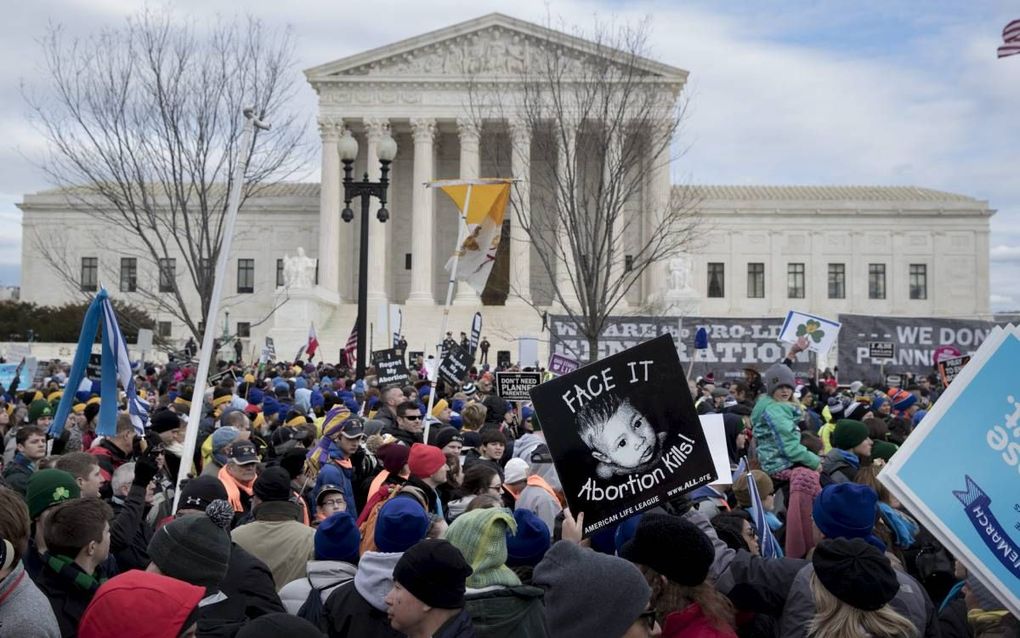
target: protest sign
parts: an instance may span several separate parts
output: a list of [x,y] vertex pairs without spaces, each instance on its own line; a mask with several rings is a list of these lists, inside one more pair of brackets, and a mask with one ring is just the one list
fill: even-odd
[[732,482],[726,436],[723,414],[714,413],[699,416],[699,419],[710,451],[713,464],[717,477],[712,485],[728,485]]
[[17,364],[23,359],[31,355],[31,349],[30,344],[18,343],[8,343],[4,348],[4,356],[7,362]]
[[449,348],[446,355],[442,360],[439,366],[438,372],[439,378],[452,385],[458,385],[465,379],[470,368],[473,364],[474,358],[467,350],[456,344],[452,344]]
[[1020,356],[1020,330],[993,328],[971,359],[878,477],[926,528],[1015,614],[1020,616],[1020,494],[1017,477],[1020,464],[1020,381],[1014,371]]
[[809,345],[808,349],[816,353],[820,356],[825,356],[835,343],[840,330],[840,323],[835,321],[814,315],[793,311],[789,311],[780,333],[779,341],[787,343],[796,343],[800,337],[806,337]]
[[971,358],[970,356],[963,356],[939,360],[938,367],[943,386],[948,387]]
[[670,334],[661,336],[537,386],[530,393],[538,419],[545,425],[543,430],[570,508],[575,513],[584,512],[584,536],[715,480],[716,476],[711,455]]
[[92,379],[100,379],[101,375],[102,365],[101,354],[97,353],[90,353],[86,369],[86,376]]
[[271,360],[276,358],[276,351],[274,341],[272,338],[267,336],[265,339],[265,347],[267,348],[269,357]]
[[873,360],[880,360],[893,359],[895,356],[895,343],[886,341],[884,342],[878,342],[874,341],[869,343],[868,347],[869,357]]
[[497,396],[507,401],[528,401],[530,398],[529,391],[541,382],[541,372],[503,372],[497,371],[495,375]]
[[482,316],[480,312],[476,312],[473,318],[469,342],[469,350],[472,356],[474,356],[477,350],[480,339],[482,324]]
[[538,345],[538,339],[531,337],[522,337],[518,339],[518,362],[521,367],[532,367],[536,368],[539,366]]
[[960,357],[962,353],[959,349],[951,345],[941,345],[933,351],[933,365],[937,366],[939,362],[945,359]]
[[380,388],[395,384],[406,385],[408,381],[408,370],[399,351],[393,348],[371,352],[372,365],[376,368],[377,382]]
[[151,351],[153,346],[153,332],[151,329],[141,328],[137,331],[136,346],[136,350],[143,354]]
[[550,356],[547,369],[554,374],[561,375],[567,374],[576,370],[581,366],[578,362],[565,355],[553,353]]
[[[682,365],[691,367],[692,378],[713,372],[716,379],[743,379],[745,368],[754,368],[761,372],[783,358],[787,351],[778,340],[783,323],[783,318],[735,318],[698,317],[650,317],[621,316],[609,317],[598,342],[598,358],[604,358],[663,334],[671,334]],[[586,338],[578,332],[576,325],[566,315],[554,315],[549,318],[550,352],[566,355],[575,360],[587,360],[589,347]],[[708,349],[694,350],[694,336],[699,328],[705,328],[709,340]],[[807,371],[809,358],[806,352],[799,354],[793,369]]]
[[[842,325],[838,338],[838,361],[840,382],[849,383],[856,380],[872,383],[880,381],[882,372],[902,374],[908,372],[929,374],[936,362],[933,355],[944,346],[954,346],[957,356],[970,353],[980,345],[996,324],[989,321],[953,319],[939,319],[927,317],[890,317],[841,314],[838,318]],[[871,357],[870,346],[871,341],[891,342],[894,346],[894,356],[887,359],[875,359]]]
[[0,364],[0,385],[6,391],[13,383],[16,373],[19,379],[18,387],[23,390],[31,388],[37,365],[28,365],[37,360],[33,357],[27,357],[21,369],[20,374],[16,372],[21,362]]

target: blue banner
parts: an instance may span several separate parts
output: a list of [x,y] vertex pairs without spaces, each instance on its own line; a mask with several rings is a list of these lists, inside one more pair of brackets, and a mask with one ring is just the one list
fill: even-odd
[[967,488],[963,491],[954,491],[954,495],[963,504],[968,517],[978,533],[989,549],[1015,578],[1020,579],[1020,551],[1017,544],[1011,540],[1007,531],[991,511],[991,500],[970,476],[965,476]]

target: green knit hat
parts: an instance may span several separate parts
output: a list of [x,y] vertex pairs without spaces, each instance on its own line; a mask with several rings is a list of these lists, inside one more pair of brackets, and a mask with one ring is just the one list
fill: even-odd
[[456,518],[450,525],[444,538],[460,550],[474,572],[467,578],[466,585],[471,588],[483,588],[497,585],[508,586],[519,586],[521,582],[514,572],[506,566],[507,554],[506,536],[508,528],[511,533],[516,533],[516,521],[508,511],[502,508],[486,508],[464,513]]
[[833,447],[844,450],[850,450],[865,441],[869,436],[869,431],[867,426],[860,421],[847,419],[837,421],[835,429],[831,435],[830,439]]
[[28,506],[30,517],[34,520],[48,508],[68,500],[80,498],[80,489],[74,477],[68,472],[51,468],[36,471],[32,473],[28,480],[25,498]]
[[890,442],[879,440],[875,440],[873,446],[871,456],[874,459],[881,459],[888,462],[893,454],[898,450],[898,446]]
[[52,405],[44,399],[40,399],[32,402],[29,407],[28,414],[28,419],[30,423],[36,423],[40,417],[52,417],[54,414],[54,409]]

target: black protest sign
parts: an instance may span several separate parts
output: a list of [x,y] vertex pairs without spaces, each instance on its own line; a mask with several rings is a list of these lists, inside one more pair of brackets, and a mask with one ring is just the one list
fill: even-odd
[[408,382],[408,370],[401,355],[397,349],[387,349],[385,350],[375,351],[371,353],[372,364],[376,369],[378,387],[382,388],[389,385],[397,384],[404,385]]
[[510,401],[528,401],[530,397],[530,390],[541,383],[541,372],[500,372],[495,372],[496,380],[496,392],[500,398]]
[[963,356],[945,359],[940,360],[938,364],[938,370],[944,386],[948,387],[960,372],[966,364],[970,361],[971,356]]
[[535,387],[530,394],[572,513],[583,512],[585,536],[717,479],[713,462],[672,337],[666,334]]
[[90,353],[86,368],[87,376],[92,379],[99,379],[101,376],[102,365],[101,354],[95,353]]
[[869,357],[874,360],[887,359],[893,359],[895,356],[895,344],[892,342],[869,342]]
[[445,356],[440,364],[438,372],[439,378],[452,385],[459,385],[466,377],[474,361],[474,357],[465,349],[458,345],[452,344],[449,348]]

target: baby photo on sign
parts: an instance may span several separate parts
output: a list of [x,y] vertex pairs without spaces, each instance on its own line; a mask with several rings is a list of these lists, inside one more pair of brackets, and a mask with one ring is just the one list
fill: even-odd
[[717,479],[711,456],[671,335],[662,336],[532,388],[531,397],[572,513],[584,512],[584,536]]

